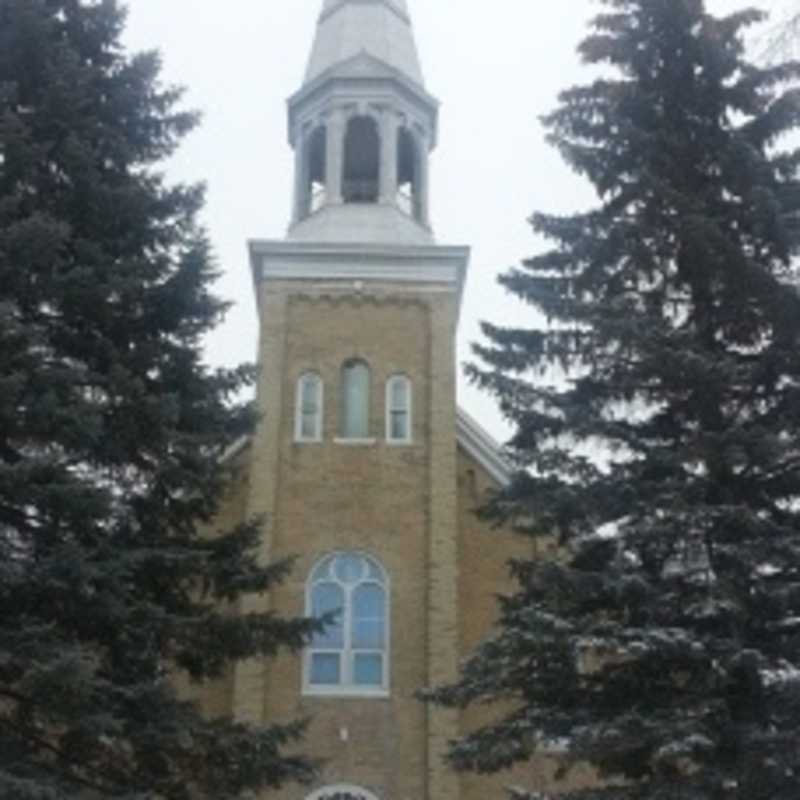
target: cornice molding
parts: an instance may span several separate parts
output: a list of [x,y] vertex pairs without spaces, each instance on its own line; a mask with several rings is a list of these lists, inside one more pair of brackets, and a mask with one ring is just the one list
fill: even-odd
[[270,280],[326,283],[337,282],[371,282],[451,286],[457,294],[460,308],[467,275],[470,253],[469,247],[430,245],[404,245],[294,242],[288,241],[256,240],[249,243],[251,267],[255,286]]
[[306,107],[317,102],[329,105],[347,102],[350,93],[363,89],[364,96],[379,99],[380,94],[376,87],[383,86],[385,93],[389,89],[428,116],[432,146],[436,145],[440,102],[423,87],[406,76],[403,72],[368,52],[363,51],[331,67],[304,85],[287,99],[289,136],[290,144],[294,145],[294,131],[298,118]]

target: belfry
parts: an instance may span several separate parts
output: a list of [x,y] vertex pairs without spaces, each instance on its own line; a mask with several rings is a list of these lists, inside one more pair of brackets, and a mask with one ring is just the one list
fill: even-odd
[[264,520],[260,557],[266,562],[295,558],[292,576],[267,598],[251,598],[241,611],[270,609],[281,615],[333,615],[335,621],[298,656],[244,663],[225,681],[203,691],[207,711],[253,721],[310,718],[304,749],[324,762],[317,787],[287,787],[269,798],[292,800],[483,800],[491,783],[455,775],[442,761],[446,745],[470,722],[456,712],[427,707],[416,698],[419,689],[453,680],[460,661],[490,629],[508,560],[520,545],[502,534],[490,535],[473,513],[489,492],[509,479],[496,443],[457,405],[455,339],[469,256],[469,248],[436,243],[430,220],[430,157],[437,144],[438,103],[426,90],[405,0],[325,0],[303,85],[288,101],[289,141],[296,158],[289,230],[285,238],[250,241],[249,253],[260,320],[258,406],[261,416],[257,432],[227,455],[236,474],[223,515],[226,526],[246,518]]
[[424,89],[422,74],[404,0],[361,2],[330,1],[324,6],[303,87],[289,100],[289,136],[296,157],[294,207],[290,239],[350,241],[365,237],[389,243],[430,244],[428,201],[428,158],[436,143],[438,104]]

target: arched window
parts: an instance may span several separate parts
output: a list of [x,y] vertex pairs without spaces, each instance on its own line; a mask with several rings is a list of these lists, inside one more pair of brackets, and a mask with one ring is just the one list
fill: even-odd
[[370,392],[370,384],[371,380],[369,366],[362,360],[355,359],[347,362],[342,366],[340,385],[339,434],[342,439],[361,440],[369,438]]
[[397,200],[400,208],[415,219],[420,221],[422,213],[420,189],[420,160],[419,149],[412,133],[407,128],[401,128],[398,133],[397,164],[397,181],[398,191]]
[[345,137],[342,194],[345,203],[377,203],[379,194],[380,154],[381,146],[377,123],[370,117],[358,116],[351,119],[348,123]]
[[360,787],[349,785],[336,785],[322,788],[316,791],[309,796],[306,800],[379,800],[374,794]]
[[316,618],[331,614],[335,620],[321,633],[316,635],[306,653],[305,662],[305,688],[311,693],[384,693],[388,688],[388,580],[382,567],[373,559],[358,553],[337,553],[324,558],[312,571],[307,588],[307,614]]
[[409,443],[412,439],[412,395],[411,382],[405,375],[396,375],[389,378],[386,389],[386,433],[387,441],[394,443]]
[[295,439],[300,442],[320,442],[323,437],[323,383],[321,378],[317,373],[307,372],[300,377],[297,384],[296,397]]
[[305,157],[307,174],[305,213],[307,214],[315,212],[325,204],[327,197],[326,179],[327,165],[327,131],[323,125],[314,130],[308,140]]

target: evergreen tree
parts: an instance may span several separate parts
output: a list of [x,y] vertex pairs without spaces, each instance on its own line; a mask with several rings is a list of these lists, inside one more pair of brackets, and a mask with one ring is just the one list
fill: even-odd
[[594,185],[599,199],[595,209],[566,217],[535,214],[532,226],[554,245],[500,279],[508,290],[536,310],[528,327],[487,326],[473,378],[497,397],[515,432],[508,448],[520,471],[514,483],[492,500],[484,513],[533,537],[557,537],[562,553],[556,560],[519,560],[512,565],[514,591],[501,599],[498,629],[465,663],[456,684],[431,691],[433,701],[456,707],[502,700],[495,723],[478,728],[452,745],[449,758],[458,769],[489,773],[558,749],[564,752],[564,767],[589,762],[603,777],[603,788],[561,792],[560,797],[667,800],[795,800],[800,794],[800,306],[792,257],[797,251],[800,216],[799,154],[785,137],[800,121],[799,64],[759,68],[745,61],[741,36],[761,15],[750,10],[720,19],[708,14],[701,0],[606,0],[579,52],[600,74],[593,83],[563,92],[557,110],[545,119],[551,141],[571,166]]
[[259,564],[256,523],[211,536],[226,477],[220,454],[253,425],[253,413],[235,400],[253,370],[212,370],[202,364],[202,337],[218,322],[226,307],[212,292],[214,261],[197,216],[204,198],[200,186],[170,186],[157,169],[197,120],[179,109],[180,93],[159,83],[159,60],[153,53],[127,57],[119,42],[125,14],[115,0],[0,0],[0,797],[19,800],[236,798],[311,775],[308,760],[287,753],[302,732],[299,724],[249,726],[227,719],[206,720],[175,692],[169,675],[182,671],[198,682],[218,678],[239,661],[301,646],[310,633],[308,621],[229,613],[245,593],[262,593],[285,575],[288,564]]

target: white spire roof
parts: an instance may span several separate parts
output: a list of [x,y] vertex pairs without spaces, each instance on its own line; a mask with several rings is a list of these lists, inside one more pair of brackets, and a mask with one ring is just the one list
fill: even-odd
[[397,71],[414,83],[423,86],[424,81],[407,7],[405,0],[325,0],[305,78],[306,83],[310,83],[326,72],[365,53]]
[[[408,17],[408,10],[406,0],[386,0],[387,4],[394,7]],[[323,14],[329,11],[338,5],[342,4],[342,0],[324,0],[323,9]]]

